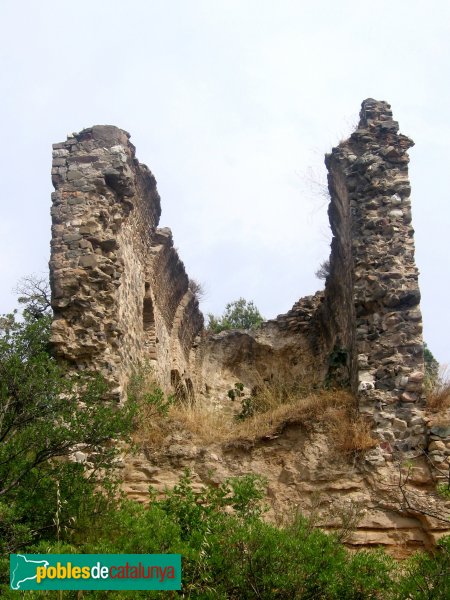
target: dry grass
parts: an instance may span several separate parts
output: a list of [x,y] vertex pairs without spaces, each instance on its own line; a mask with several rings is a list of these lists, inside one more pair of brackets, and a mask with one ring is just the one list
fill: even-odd
[[372,436],[371,425],[367,420],[357,413],[355,409],[346,409],[340,419],[337,414],[333,428],[333,435],[338,449],[344,454],[356,455],[375,447],[378,443],[376,439]]
[[268,405],[265,410],[258,410],[253,417],[239,423],[235,426],[234,435],[251,439],[259,439],[276,435],[282,432],[288,425],[303,424],[308,430],[316,423],[329,423],[335,420],[339,411],[353,404],[353,398],[349,393],[341,390],[312,392],[305,396],[297,396],[293,394],[285,401],[281,403],[276,403],[276,398],[269,402],[270,391],[265,391],[265,401]]
[[338,450],[344,454],[356,454],[375,446],[377,442],[371,437],[370,426],[356,411],[355,399],[349,392],[342,390],[327,390],[313,391],[294,385],[289,389],[285,385],[273,384],[259,388],[257,395],[251,398],[255,408],[254,415],[238,422],[235,417],[236,413],[226,408],[216,407],[204,400],[200,400],[194,403],[184,402],[174,402],[165,414],[157,411],[152,404],[142,403],[135,436],[135,440],[148,446],[161,448],[173,441],[174,437],[206,445],[216,443],[220,444],[238,442],[249,445],[278,436],[290,425],[302,425],[308,432],[320,425],[330,436]]
[[179,430],[185,430],[191,434],[195,440],[204,444],[220,443],[227,440],[235,423],[231,413],[225,413],[217,408],[209,405],[201,401],[188,405],[176,405],[171,408],[169,415],[169,419],[176,424]]
[[431,390],[428,392],[427,399],[427,409],[433,413],[439,413],[440,419],[446,420],[450,419],[448,412],[450,408],[450,370],[448,366],[443,366],[440,370],[439,375]]

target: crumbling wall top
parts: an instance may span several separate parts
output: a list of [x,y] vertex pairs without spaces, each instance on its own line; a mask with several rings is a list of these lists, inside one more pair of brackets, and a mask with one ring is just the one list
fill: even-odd
[[[115,396],[122,397],[126,381],[133,370],[146,359],[154,362],[166,384],[175,365],[180,370],[186,369],[193,340],[202,327],[203,319],[196,300],[188,289],[188,276],[175,248],[170,230],[158,229],[161,205],[155,179],[148,167],[138,162],[127,132],[110,125],[98,125],[69,136],[67,141],[53,145],[52,179],[55,189],[52,198],[52,235],[50,269],[54,316],[52,342],[56,354],[79,369],[92,369],[102,372],[111,383]],[[184,307],[189,309],[189,317],[185,318]]]

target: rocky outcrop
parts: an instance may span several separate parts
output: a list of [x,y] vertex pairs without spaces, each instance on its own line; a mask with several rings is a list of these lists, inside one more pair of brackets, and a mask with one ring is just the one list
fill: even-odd
[[289,523],[297,512],[312,517],[314,524],[328,531],[338,531],[347,545],[355,549],[381,546],[397,557],[404,557],[419,549],[430,549],[442,536],[450,533],[448,518],[450,514],[450,504],[437,497],[429,467],[424,458],[415,459],[407,469],[399,463],[386,462],[374,468],[361,461],[349,460],[337,452],[326,432],[320,427],[291,423],[276,435],[254,440],[239,439],[225,444],[218,443],[206,445],[186,433],[178,432],[168,437],[160,448],[144,448],[140,454],[128,458],[122,465],[124,480],[123,488],[129,497],[144,503],[148,500],[149,485],[160,494],[176,485],[184,469],[189,469],[196,489],[223,482],[226,478],[254,473],[263,475],[267,482],[267,502],[270,509],[266,516],[270,521]]

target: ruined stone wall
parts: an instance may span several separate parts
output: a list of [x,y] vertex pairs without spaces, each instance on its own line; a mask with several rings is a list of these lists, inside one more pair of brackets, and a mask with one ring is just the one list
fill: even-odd
[[414,258],[414,246],[408,173],[408,150],[414,142],[399,132],[398,122],[394,121],[389,104],[369,99],[363,102],[358,129],[326,157],[331,198],[329,213],[333,237],[330,262],[330,273],[326,284],[325,297],[320,316],[324,338],[332,350],[346,352],[351,383],[360,400],[360,411],[374,418],[377,434],[383,440],[382,449],[388,454],[395,450],[407,451],[425,446],[425,430],[422,412],[422,385],[424,374],[422,328],[418,274]]
[[[371,420],[381,443],[370,458],[375,462],[391,457],[394,451],[411,452],[425,447],[427,434],[423,412],[423,347],[418,274],[415,264],[407,151],[414,143],[401,133],[388,104],[370,99],[363,101],[358,128],[326,157],[330,195],[329,217],[333,234],[329,274],[324,292],[299,300],[287,314],[278,316],[255,331],[225,332],[217,336],[201,334],[203,319],[183,265],[173,245],[170,229],[158,229],[161,208],[155,180],[148,168],[137,161],[128,133],[111,126],[94,126],[55,145],[52,174],[54,186],[51,270],[52,302],[55,315],[52,339],[56,354],[79,369],[98,369],[112,382],[117,397],[121,397],[131,371],[145,359],[151,362],[158,380],[165,389],[176,388],[184,398],[201,392],[208,401],[226,397],[226,390],[240,379],[249,389],[265,381],[282,380],[291,382],[312,379],[350,385],[358,396],[359,410]],[[447,445],[442,449],[442,431],[431,431],[436,461],[446,460]]]
[[[417,269],[415,263],[407,151],[414,143],[401,133],[387,103],[368,99],[363,102],[358,129],[326,157],[330,195],[329,217],[333,236],[331,247],[330,270],[324,293],[299,300],[288,313],[264,324],[260,332],[249,332],[250,340],[243,340],[242,334],[230,333],[212,343],[209,352],[244,381],[245,374],[258,369],[267,376],[300,377],[314,373],[332,384],[350,384],[359,399],[359,411],[369,417],[381,442],[380,448],[367,456],[374,462],[382,462],[396,451],[418,451],[426,446],[426,430],[423,412],[422,384],[424,376],[422,326]],[[220,364],[209,370],[218,373]]]
[[322,382],[327,375],[327,362],[321,337],[321,330],[315,317],[323,299],[323,292],[300,299],[289,312],[274,319],[263,322],[257,329],[243,330],[225,330],[218,334],[205,333],[196,355],[197,387],[206,399],[220,406],[229,405],[227,393],[238,382],[244,383],[246,394],[265,386],[271,386],[274,392],[301,390],[305,393]]
[[52,176],[55,191],[52,195],[52,238],[50,268],[54,319],[52,331],[52,343],[57,355],[79,369],[93,369],[102,372],[112,385],[113,395],[121,398],[129,375],[143,360],[151,363],[161,384],[168,389],[175,370],[181,379],[189,373],[190,353],[194,339],[203,326],[203,319],[196,299],[189,289],[189,281],[182,263],[174,247],[170,229],[157,229],[161,210],[155,179],[147,167],[139,163],[127,133],[113,126],[95,126],[71,137],[65,142],[54,145]]

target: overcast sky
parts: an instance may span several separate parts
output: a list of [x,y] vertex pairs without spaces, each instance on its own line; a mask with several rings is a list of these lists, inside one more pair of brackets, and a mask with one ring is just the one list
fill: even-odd
[[221,313],[226,303],[241,296],[254,301],[267,319],[287,311],[297,299],[323,287],[313,274],[329,252],[330,234],[321,184],[326,178],[323,155],[349,134],[356,123],[361,103],[367,96],[390,102],[402,132],[414,139],[410,167],[417,261],[420,271],[425,340],[440,362],[450,363],[450,281],[448,276],[450,93],[450,2],[446,0],[310,1],[298,0],[103,0],[49,1],[0,0],[1,196],[0,241],[1,245],[0,312],[10,311],[15,305],[14,285],[21,276],[47,271],[50,235],[51,143],[65,140],[67,134],[97,124],[114,124],[130,132],[140,161],[148,165],[156,177],[163,207],[161,226],[170,226],[189,275],[203,283],[207,293],[202,310]]

